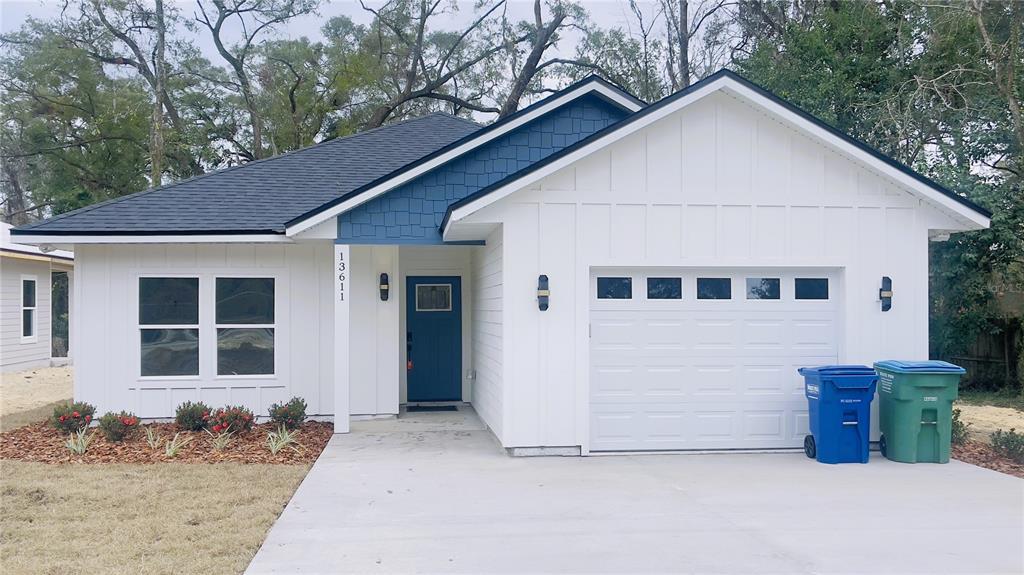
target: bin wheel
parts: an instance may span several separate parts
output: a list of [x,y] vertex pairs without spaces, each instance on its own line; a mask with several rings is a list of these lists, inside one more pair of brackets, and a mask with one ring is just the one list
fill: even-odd
[[883,457],[887,457],[887,446],[885,436],[881,434],[879,441],[879,448],[880,452]]
[[816,444],[813,435],[806,435],[804,442],[804,452],[807,457],[812,459],[816,458]]

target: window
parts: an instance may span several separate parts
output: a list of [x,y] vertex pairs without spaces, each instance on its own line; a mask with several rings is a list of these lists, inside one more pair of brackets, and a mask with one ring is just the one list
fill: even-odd
[[749,300],[776,300],[780,299],[780,278],[746,278],[746,298]]
[[217,341],[217,375],[274,375],[275,321],[275,280],[271,278],[216,278],[216,303],[215,310]]
[[682,289],[681,278],[648,277],[647,280],[647,297],[649,300],[660,299],[682,299]]
[[34,341],[36,338],[36,318],[37,296],[37,282],[35,278],[22,277],[21,313],[22,328],[21,335],[23,340],[30,340]]
[[416,311],[451,311],[451,284],[418,284],[416,287]]
[[726,300],[731,299],[731,278],[697,278],[697,299],[708,300]]
[[829,299],[828,278],[795,278],[795,298],[798,300],[825,300]]
[[139,279],[139,315],[142,376],[193,376],[199,374],[199,281],[197,277],[145,277]]
[[628,277],[597,277],[597,299],[632,299],[632,278]]

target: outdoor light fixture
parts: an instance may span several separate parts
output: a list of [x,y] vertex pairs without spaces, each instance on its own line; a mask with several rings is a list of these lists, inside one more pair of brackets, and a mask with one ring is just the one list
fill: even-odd
[[379,283],[380,297],[381,301],[388,301],[389,295],[389,278],[387,273],[381,273]]
[[543,274],[538,277],[537,297],[538,299],[538,306],[540,311],[546,311],[549,307],[549,294],[550,296],[548,276]]
[[882,286],[879,291],[879,298],[881,302],[881,311],[886,312],[890,310],[892,306],[892,299],[893,295],[891,278],[887,276],[882,276]]

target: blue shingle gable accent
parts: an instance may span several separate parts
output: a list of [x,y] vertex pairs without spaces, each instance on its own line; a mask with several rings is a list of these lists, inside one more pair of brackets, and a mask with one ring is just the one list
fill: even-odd
[[439,227],[449,205],[547,157],[626,117],[629,113],[595,96],[589,95],[573,101],[376,198],[338,216],[338,244],[442,244]]

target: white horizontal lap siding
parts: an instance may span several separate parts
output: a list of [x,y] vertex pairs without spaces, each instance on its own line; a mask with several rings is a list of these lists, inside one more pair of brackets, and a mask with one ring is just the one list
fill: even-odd
[[[469,224],[502,223],[504,228],[505,316],[506,441],[507,445],[587,445],[589,270],[602,267],[777,268],[830,268],[839,274],[833,297],[840,298],[838,355],[841,362],[869,363],[880,358],[927,358],[927,228],[949,220],[884,178],[727,95],[717,93],[599,151],[465,218]],[[545,312],[536,311],[536,275],[548,274],[551,284],[551,308]],[[892,277],[895,293],[892,312],[880,312],[877,294],[882,275]]]
[[[272,246],[247,244],[95,245],[81,246],[76,253],[75,325],[72,348],[76,350],[75,397],[96,405],[99,411],[131,410],[143,417],[169,417],[183,401],[203,401],[214,407],[229,404],[242,404],[264,417],[270,404],[298,396],[307,400],[309,414],[331,414],[333,410],[333,370],[330,351],[333,339],[332,244],[326,243]],[[171,276],[200,276],[200,376],[172,378],[140,377],[140,336],[138,324],[138,277],[166,275]],[[214,306],[214,280],[221,276],[275,277],[275,375],[216,377]]]
[[[7,371],[47,365],[51,356],[51,343],[50,339],[51,325],[50,305],[51,293],[50,262],[37,262],[5,257],[0,259],[0,366]],[[32,341],[22,341],[22,280],[31,275],[36,281],[36,289],[35,336]]]
[[502,232],[499,228],[488,236],[485,246],[475,249],[472,256],[472,308],[474,320],[472,324],[472,363],[477,376],[472,383],[472,402],[477,413],[501,441],[503,430],[504,409],[503,366],[503,267],[502,257],[503,249]]

